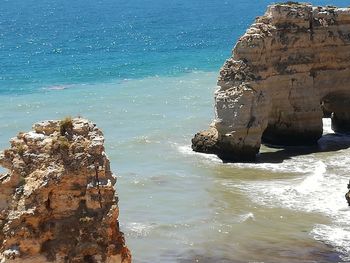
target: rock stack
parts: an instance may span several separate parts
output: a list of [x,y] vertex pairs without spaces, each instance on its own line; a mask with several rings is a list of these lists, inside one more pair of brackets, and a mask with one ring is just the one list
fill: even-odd
[[264,16],[258,18],[238,41],[232,52],[232,57],[227,60],[221,70],[218,82],[219,88],[215,94],[215,119],[209,130],[197,133],[191,142],[193,150],[206,153],[214,153],[227,160],[236,161],[249,161],[254,160],[262,141],[272,144],[287,145],[314,144],[322,135],[322,116],[332,116],[332,128],[337,132],[350,132],[350,8],[320,7],[292,2],[270,5]]
[[11,147],[0,154],[0,164],[9,171],[0,175],[0,262],[40,263],[45,262],[96,262],[131,263],[131,258],[129,251],[125,245],[123,234],[119,231],[118,218],[118,200],[115,194],[114,186],[117,181],[110,169],[110,163],[104,151],[104,138],[102,132],[93,123],[81,118],[67,118],[61,121],[46,121],[34,124],[33,131],[18,134],[15,138],[11,139]]

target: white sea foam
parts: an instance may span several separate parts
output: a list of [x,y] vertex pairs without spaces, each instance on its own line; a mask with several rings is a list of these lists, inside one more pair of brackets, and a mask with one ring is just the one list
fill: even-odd
[[215,165],[219,163],[226,166],[231,166],[241,168],[249,168],[253,169],[266,170],[275,172],[279,172],[298,173],[312,172],[314,168],[314,164],[316,160],[314,156],[310,155],[306,158],[303,156],[296,156],[284,161],[281,163],[223,163],[223,161],[214,154],[208,154],[195,152],[192,150],[190,145],[183,145],[173,144],[181,154],[198,157],[200,161],[206,162],[204,163],[209,164],[213,164]]
[[190,145],[180,145],[175,143],[174,145],[181,154],[186,155],[198,157],[199,160],[204,162],[207,164],[213,164],[215,165],[219,163],[226,166],[231,166],[239,168],[246,168],[264,170],[275,172],[299,173],[312,172],[314,169],[314,164],[317,160],[313,154],[306,155],[294,156],[287,158],[283,161],[274,163],[274,162],[248,163],[223,163],[223,161],[214,154],[209,154],[194,152]]
[[222,163],[222,160],[219,158],[214,154],[210,154],[200,153],[193,151],[190,145],[179,145],[175,143],[174,145],[181,154],[188,155],[197,156],[201,158],[201,159],[205,161],[205,160],[210,161],[217,164],[218,163]]
[[226,183],[226,186],[239,188],[250,196],[254,201],[264,205],[274,207],[278,206],[286,207],[291,209],[309,212],[321,212],[331,216],[344,207],[344,194],[346,191],[346,186],[347,178],[345,177],[330,173],[327,173],[327,165],[322,161],[317,161],[314,166],[314,172],[299,176],[295,178],[288,179],[253,181],[245,181],[238,184],[230,185]]
[[149,138],[148,136],[137,136],[133,138],[133,141],[140,144],[148,144],[152,142]]
[[301,173],[310,172],[313,170],[314,163],[316,160],[313,155],[309,155],[306,159],[305,156],[299,156],[291,157],[287,160],[282,161],[284,162],[278,163],[236,163],[228,164],[236,167],[243,168],[249,168],[254,169],[267,170],[273,172]]
[[128,223],[124,226],[122,226],[126,229],[126,233],[128,236],[139,237],[139,238],[148,236],[148,235],[154,227],[154,225],[137,222],[130,222],[132,223]]
[[326,172],[326,168],[327,168],[326,164],[321,161],[318,161],[315,166],[315,169],[313,173],[305,178],[304,180],[295,187],[295,189],[298,193],[305,194],[316,191],[319,189],[322,182],[324,178],[324,176]]
[[45,90],[63,90],[67,88],[67,86],[61,85],[55,85],[46,87],[42,88]]
[[319,224],[314,227],[314,228],[311,233],[315,239],[323,242],[333,247],[335,247],[336,250],[343,255],[342,258],[343,260],[348,261],[350,260],[350,228],[345,225],[338,226],[335,224],[330,226],[328,225]]
[[239,222],[244,222],[248,220],[252,220],[254,221],[255,219],[254,214],[251,212],[247,213],[244,214],[240,215],[239,214],[238,221]]
[[[343,161],[349,162],[349,157],[345,158],[349,155],[340,155],[344,160],[336,163],[336,157],[332,157],[324,161],[320,160],[314,163],[314,170],[312,173],[306,172],[305,174],[292,179],[278,180],[245,181],[237,184],[222,183],[227,187],[233,187],[238,188],[247,193],[253,201],[262,205],[270,207],[281,207],[304,212],[315,212],[324,214],[331,219],[331,225],[316,225],[310,234],[316,239],[324,242],[335,247],[337,251],[343,254],[345,260],[350,260],[350,256],[346,256],[350,254],[350,228],[347,221],[350,217],[350,209],[347,208],[344,196],[347,190],[346,188],[348,177],[337,173],[330,173],[326,163],[330,163],[336,165],[344,166]],[[334,170],[337,167],[330,167]]]

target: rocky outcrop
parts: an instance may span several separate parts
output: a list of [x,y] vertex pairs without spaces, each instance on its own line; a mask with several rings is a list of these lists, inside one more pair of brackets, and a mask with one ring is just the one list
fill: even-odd
[[350,131],[350,115],[349,111],[350,93],[350,8],[322,7],[314,7],[309,4],[301,4],[291,2],[284,4],[277,4],[269,6],[264,16],[257,18],[255,22],[238,41],[233,50],[232,57],[227,60],[221,70],[218,82],[219,88],[215,94],[215,103],[216,117],[209,131],[197,133],[192,141],[192,148],[196,151],[217,154],[224,159],[233,160],[254,160],[260,148],[261,140],[273,144],[293,145],[314,143],[322,136],[322,117],[327,114],[332,116],[332,126],[335,131],[340,132]]
[[116,180],[111,171],[109,161],[104,151],[104,138],[102,132],[95,125],[84,119],[79,118],[73,119],[68,118],[62,121],[47,121],[34,124],[33,131],[18,134],[15,138],[11,139],[11,147],[0,154],[0,164],[7,169],[8,173],[0,174],[0,262],[40,263],[45,262],[96,262],[131,263],[131,258],[129,251],[125,245],[123,234],[119,231],[118,218],[119,212],[114,187]]
[[345,198],[349,206],[350,206],[350,180],[348,184],[347,183],[348,192],[345,194]]

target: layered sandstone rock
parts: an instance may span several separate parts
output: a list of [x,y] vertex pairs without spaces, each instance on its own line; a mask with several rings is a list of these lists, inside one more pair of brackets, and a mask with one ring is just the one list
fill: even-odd
[[239,40],[233,50],[232,57],[227,60],[221,70],[218,82],[219,88],[215,94],[216,117],[209,131],[197,133],[192,141],[192,146],[195,151],[210,153],[215,153],[225,159],[234,160],[253,160],[258,152],[262,140],[274,144],[307,144],[314,143],[322,136],[322,118],[324,114],[331,114],[333,130],[340,132],[350,131],[350,8],[322,7],[314,7],[309,4],[286,3],[270,5],[264,16],[257,18],[255,22]]
[[102,262],[125,263],[131,262],[130,254],[124,242],[123,234],[119,231],[117,199],[115,195],[114,187],[116,180],[111,171],[109,161],[104,151],[104,138],[102,133],[95,125],[85,119],[78,118],[61,121],[47,121],[35,124],[32,131],[25,133],[19,133],[16,138],[11,139],[11,147],[0,154],[0,164],[7,169],[8,173],[0,175],[0,262],[22,262],[26,263],[57,262]]

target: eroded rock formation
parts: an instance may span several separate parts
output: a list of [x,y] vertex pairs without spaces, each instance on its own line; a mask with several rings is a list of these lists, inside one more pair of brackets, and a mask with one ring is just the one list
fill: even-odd
[[314,143],[322,136],[322,117],[327,114],[332,116],[332,128],[338,132],[350,131],[350,8],[322,7],[314,7],[309,4],[286,3],[270,5],[264,16],[257,18],[255,22],[238,41],[233,50],[232,57],[227,60],[221,70],[218,82],[219,88],[215,94],[215,101],[216,117],[209,130],[196,134],[192,141],[192,148],[196,151],[217,154],[224,159],[231,160],[254,160],[260,148],[262,138],[266,142],[274,144],[309,144]]
[[116,180],[111,171],[109,161],[104,151],[104,138],[102,132],[92,123],[84,119],[77,118],[60,121],[47,121],[35,124],[32,131],[18,134],[15,138],[11,139],[11,147],[0,154],[0,164],[7,169],[8,173],[0,175],[0,262],[42,263],[47,262],[95,262],[131,263],[131,256],[124,242],[123,234],[119,231],[118,218],[119,212],[114,187]]

